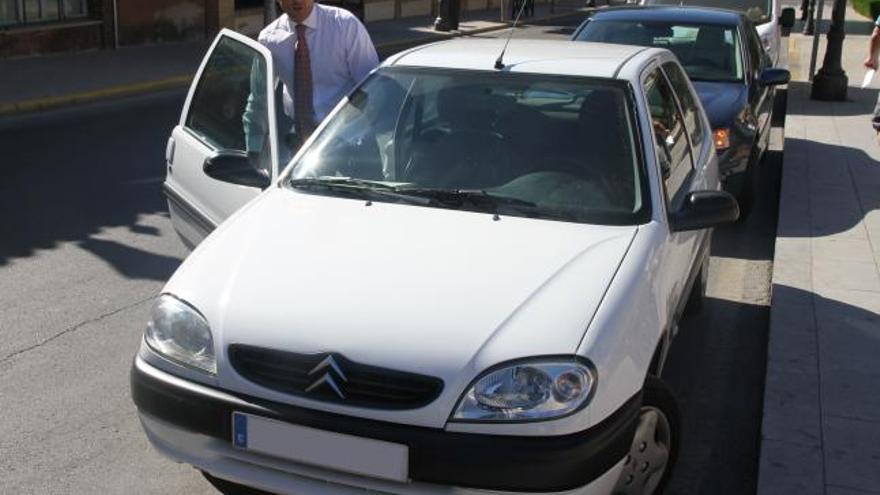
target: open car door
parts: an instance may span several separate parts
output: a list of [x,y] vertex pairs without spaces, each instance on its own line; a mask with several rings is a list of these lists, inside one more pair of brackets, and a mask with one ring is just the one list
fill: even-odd
[[188,247],[193,248],[223,221],[266,188],[278,175],[279,171],[273,65],[269,50],[254,40],[225,28],[217,36],[202,63],[190,87],[178,125],[173,130],[166,150],[167,172],[164,188],[168,200],[171,219],[175,229]]

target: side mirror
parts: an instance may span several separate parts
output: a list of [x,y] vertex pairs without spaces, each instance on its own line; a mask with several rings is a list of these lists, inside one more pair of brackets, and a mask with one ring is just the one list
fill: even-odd
[[780,26],[787,29],[791,29],[794,24],[796,15],[794,7],[787,7],[782,9],[779,21]]
[[204,173],[210,177],[222,181],[261,189],[265,189],[271,184],[271,178],[266,171],[255,167],[250,161],[246,152],[237,150],[220,150],[206,159],[203,166]]
[[680,209],[672,214],[670,218],[670,229],[675,232],[704,229],[735,221],[739,218],[739,206],[735,198],[729,193],[722,191],[695,191],[688,195]]
[[758,83],[762,86],[773,86],[787,84],[790,80],[790,73],[787,69],[771,68],[763,70],[760,74]]

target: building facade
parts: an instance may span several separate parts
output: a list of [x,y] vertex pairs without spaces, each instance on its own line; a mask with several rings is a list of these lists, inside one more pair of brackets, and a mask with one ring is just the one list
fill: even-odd
[[[253,36],[263,25],[263,0],[0,0],[0,58],[38,55],[52,53],[113,48],[167,42],[176,42],[212,38],[222,27],[228,27]],[[435,0],[345,0],[346,7],[357,9],[367,23],[376,21],[413,16],[432,16],[436,11]],[[461,0],[463,10],[485,9],[500,6],[502,0]],[[338,4],[340,0],[330,0]]]

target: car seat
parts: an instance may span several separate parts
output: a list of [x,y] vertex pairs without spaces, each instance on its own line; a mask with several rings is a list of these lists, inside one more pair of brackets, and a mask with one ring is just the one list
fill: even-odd
[[694,65],[715,68],[723,72],[729,72],[731,68],[731,52],[729,44],[725,41],[724,28],[718,27],[707,27],[705,26],[700,28],[693,46],[690,65]]

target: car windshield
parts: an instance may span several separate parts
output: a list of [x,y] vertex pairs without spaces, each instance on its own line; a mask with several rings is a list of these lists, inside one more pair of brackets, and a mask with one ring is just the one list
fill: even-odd
[[373,74],[342,106],[307,149],[298,154],[285,183],[290,187],[314,193],[493,213],[585,223],[632,224],[646,221],[647,211],[640,159],[636,149],[630,104],[624,84],[616,81],[503,72],[385,68]]
[[743,12],[753,22],[757,24],[763,24],[770,21],[773,10],[772,0],[645,0],[644,5],[676,5],[719,8]]
[[671,23],[591,19],[577,35],[577,41],[586,41],[660,47],[672,51],[678,58],[690,78],[697,81],[717,81],[730,82],[741,81],[743,77],[743,62],[736,29],[731,27],[708,25],[685,25]]

